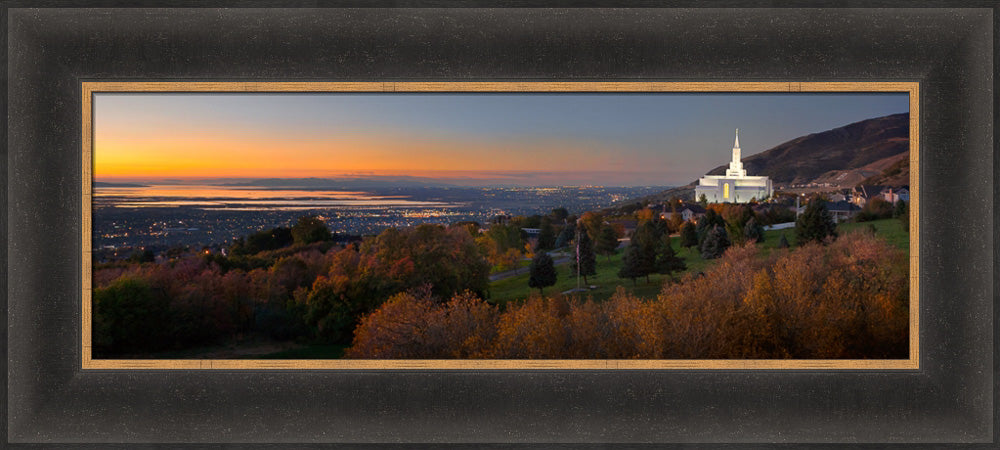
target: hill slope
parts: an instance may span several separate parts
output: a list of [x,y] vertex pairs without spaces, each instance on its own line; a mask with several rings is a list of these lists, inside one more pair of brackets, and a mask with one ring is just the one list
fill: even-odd
[[[837,187],[850,187],[863,182],[867,184],[903,185],[908,183],[909,169],[909,113],[901,113],[857,122],[841,127],[796,138],[765,151],[743,159],[744,166],[750,175],[768,175],[776,187],[794,184],[827,183]],[[697,181],[693,181],[689,184],[625,203],[639,203],[661,202],[675,196],[683,199],[694,200],[694,188]],[[709,171],[710,175],[723,175],[728,164]]]
[[[909,151],[909,113],[902,113],[857,122],[838,128],[797,138],[765,151],[743,159],[744,166],[750,175],[768,175],[775,185],[802,184],[813,182],[828,172],[858,169]],[[723,175],[727,166],[720,166],[710,171],[709,175]],[[875,171],[867,177],[879,173]]]

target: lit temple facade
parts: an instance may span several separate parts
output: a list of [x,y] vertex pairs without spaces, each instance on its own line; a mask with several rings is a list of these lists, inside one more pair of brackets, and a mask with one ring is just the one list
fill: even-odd
[[762,200],[771,196],[773,192],[771,180],[766,176],[747,176],[746,171],[743,167],[737,129],[735,142],[732,152],[732,160],[724,175],[706,175],[700,179],[695,189],[695,200],[700,200],[703,194],[709,203],[746,203],[753,199]]

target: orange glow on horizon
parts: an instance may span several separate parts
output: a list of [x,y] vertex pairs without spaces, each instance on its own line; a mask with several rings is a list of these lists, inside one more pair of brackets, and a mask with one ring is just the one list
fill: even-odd
[[[596,142],[543,139],[512,139],[506,142],[484,142],[471,139],[429,137],[361,136],[276,138],[272,136],[234,136],[221,133],[174,136],[158,133],[154,136],[109,135],[97,132],[94,147],[94,176],[103,178],[285,177],[316,177],[334,174],[359,173],[386,175],[408,175],[431,172],[480,172],[550,170],[607,170],[613,163],[614,148],[607,148]],[[582,152],[592,154],[584,163],[579,163]]]

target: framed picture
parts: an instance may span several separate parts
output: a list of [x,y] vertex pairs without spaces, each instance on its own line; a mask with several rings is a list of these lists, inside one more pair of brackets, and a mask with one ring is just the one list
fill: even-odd
[[[995,440],[993,287],[995,280],[994,165],[989,164],[996,145],[993,118],[995,9],[826,9],[766,8],[726,9],[444,9],[232,8],[54,8],[33,4],[30,9],[6,4],[8,53],[6,237],[7,382],[6,439],[10,444],[119,443],[205,444],[442,443],[574,444],[697,443],[990,443]],[[162,98],[226,91],[231,96],[272,98],[318,90],[363,93],[369,98],[402,98],[405,91],[450,98],[486,87],[479,98],[518,94],[590,93],[598,97],[658,98],[683,91],[715,94],[892,93],[906,97],[910,208],[909,239],[896,250],[909,250],[905,354],[870,353],[858,358],[703,358],[649,359],[409,358],[320,359],[316,358],[269,359],[139,351],[114,347],[120,326],[95,330],[92,296],[115,280],[96,273],[112,266],[119,232],[96,232],[111,221],[105,208],[169,201],[170,195],[125,194],[143,180],[116,179],[101,142],[131,136],[152,118],[168,119],[171,107],[151,98],[116,111],[111,102],[157,91]],[[725,204],[741,205],[745,194],[814,188],[846,173],[796,183],[760,170],[740,149],[763,151],[788,140],[765,145],[759,131],[726,122],[703,168],[661,187],[685,187]],[[226,116],[198,102],[173,106],[176,119],[213,124]],[[233,235],[225,246],[208,246],[205,260],[262,230],[297,226],[296,218]],[[229,108],[261,140],[280,119],[255,121],[251,109]],[[145,233],[196,233],[170,218],[151,218],[162,223]],[[754,122],[767,117],[760,107],[718,114]],[[142,251],[119,256],[141,266],[169,255]],[[214,149],[232,167],[252,167],[251,161]],[[617,285],[641,284],[646,276],[623,271]],[[391,196],[367,191],[349,199],[371,201]],[[192,160],[212,161],[209,152],[187,151]],[[109,244],[109,261],[88,260]],[[141,146],[123,145],[119,164]],[[439,201],[407,194],[392,201]],[[156,333],[149,321],[131,336]],[[837,128],[805,129],[787,139]],[[115,122],[133,125],[102,136]],[[563,113],[569,131],[574,114]],[[897,110],[858,119],[891,116]],[[157,159],[153,171],[169,166]],[[207,198],[235,198],[231,192]],[[303,118],[288,115],[285,125]]]
[[[918,369],[919,348],[918,252],[919,196],[919,85],[915,83],[499,83],[157,83],[85,82],[82,87],[83,171],[84,215],[82,330],[83,368],[496,369]],[[682,161],[710,152],[703,143],[718,122],[751,121],[738,111],[765,111],[757,126],[788,140],[764,151],[740,144],[737,128],[728,169],[685,185],[700,170]],[[817,134],[801,131],[807,122],[843,125]]]

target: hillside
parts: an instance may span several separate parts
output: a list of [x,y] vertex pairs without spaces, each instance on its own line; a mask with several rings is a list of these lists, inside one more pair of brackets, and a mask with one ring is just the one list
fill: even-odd
[[[813,182],[828,172],[859,169],[876,162],[907,152],[909,147],[909,113],[902,113],[853,123],[842,127],[793,139],[768,150],[743,159],[744,166],[751,175],[768,175],[775,185],[804,184]],[[707,173],[713,175],[724,175],[727,165],[722,165]]]
[[[901,113],[857,122],[841,127],[796,138],[765,151],[742,159],[749,175],[765,175],[770,177],[776,188],[813,183],[829,183],[834,187],[850,187],[863,182],[869,184],[908,185],[909,113]],[[660,202],[675,196],[693,201],[695,181],[687,185],[635,200],[639,202]],[[723,175],[729,164],[719,166],[707,173],[711,175]]]

